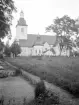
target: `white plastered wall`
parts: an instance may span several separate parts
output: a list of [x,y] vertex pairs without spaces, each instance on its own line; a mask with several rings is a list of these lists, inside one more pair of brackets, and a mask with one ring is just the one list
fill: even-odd
[[[27,26],[17,26],[16,29],[16,38],[17,40],[22,39],[26,39],[27,41]],[[21,32],[21,30],[23,27],[23,32]]]

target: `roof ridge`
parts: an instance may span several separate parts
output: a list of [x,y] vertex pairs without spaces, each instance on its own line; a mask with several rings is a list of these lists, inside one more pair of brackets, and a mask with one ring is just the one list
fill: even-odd
[[[42,42],[46,42],[50,45],[54,45],[56,42],[56,36],[50,36],[52,37],[48,36],[46,38],[46,35],[42,36],[41,34],[40,37],[41,38],[39,42],[37,39],[37,35],[33,34],[28,34],[28,39],[27,40],[23,39],[20,39],[20,42],[21,46],[31,47],[30,46],[32,47],[32,45],[38,45],[39,44],[43,45],[44,43]],[[36,43],[37,44],[35,44],[35,43]]]

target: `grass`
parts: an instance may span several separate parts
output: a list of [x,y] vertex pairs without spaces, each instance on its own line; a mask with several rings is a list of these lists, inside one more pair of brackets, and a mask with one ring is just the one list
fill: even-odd
[[47,81],[52,83],[60,87],[74,95],[75,97],[79,97],[79,58],[77,57],[73,58],[75,57],[67,58],[69,57],[54,57],[48,58],[50,57],[44,57],[40,59],[37,57],[18,57],[16,58],[7,58],[7,62],[8,61],[14,65],[24,69],[24,70],[29,72],[42,78],[43,79],[47,80]]

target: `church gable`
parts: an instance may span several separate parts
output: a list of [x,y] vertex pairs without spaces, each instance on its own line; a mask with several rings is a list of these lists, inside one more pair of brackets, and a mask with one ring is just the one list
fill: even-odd
[[50,45],[46,42],[44,44],[43,51],[46,51],[50,49]]

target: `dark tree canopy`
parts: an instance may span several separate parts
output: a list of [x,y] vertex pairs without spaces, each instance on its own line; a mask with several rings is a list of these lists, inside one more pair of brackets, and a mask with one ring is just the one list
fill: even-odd
[[19,54],[21,53],[21,48],[17,42],[15,40],[14,42],[11,46],[11,52],[12,52],[14,57],[15,57]]
[[5,45],[4,54],[9,57],[10,57],[11,53],[11,49],[10,46],[7,45],[9,44]]
[[63,17],[60,18],[56,17],[58,18],[54,19],[54,23],[47,27],[46,30],[46,31],[50,31],[51,30],[56,33],[56,35],[60,36],[65,35],[69,35],[71,31],[76,32],[79,30],[75,27],[75,20],[70,18],[69,16],[65,15]]
[[4,43],[0,40],[0,51],[2,51],[4,47]]
[[10,26],[12,23],[13,15],[12,17],[12,12],[15,11],[16,11],[16,7],[14,5],[14,1],[12,0],[0,0],[0,38],[3,38],[8,35],[8,33],[10,30]]
[[51,31],[51,30],[56,33],[57,38],[57,42],[58,42],[60,46],[60,50],[62,51],[63,47],[66,47],[66,49],[71,49],[72,47],[73,45],[74,47],[74,44],[70,39],[71,36],[75,34],[77,35],[78,33],[78,29],[79,28],[75,27],[75,24],[76,20],[72,19],[67,15],[64,15],[64,16],[60,18],[58,17],[55,19],[54,20],[53,24],[52,24],[46,28],[46,31]]

